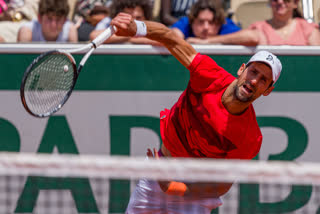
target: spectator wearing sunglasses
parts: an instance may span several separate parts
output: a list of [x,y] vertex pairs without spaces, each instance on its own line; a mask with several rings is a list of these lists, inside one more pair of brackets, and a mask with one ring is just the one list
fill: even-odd
[[320,45],[320,34],[319,27],[314,23],[308,23],[302,16],[298,9],[299,0],[269,0],[272,11],[272,17],[270,20],[258,21],[250,25],[248,28],[231,34],[211,37],[204,41],[198,40],[188,42],[201,44],[202,43],[228,44],[252,46],[261,45]]

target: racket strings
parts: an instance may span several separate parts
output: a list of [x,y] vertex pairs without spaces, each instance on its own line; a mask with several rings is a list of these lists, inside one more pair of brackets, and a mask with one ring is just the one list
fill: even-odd
[[54,112],[61,107],[61,105],[68,96],[69,91],[71,90],[74,84],[75,72],[72,63],[67,55],[55,52],[45,56],[38,61],[31,69],[27,78],[26,83],[24,88],[25,98],[27,104],[29,108],[33,113],[38,115],[42,115]]

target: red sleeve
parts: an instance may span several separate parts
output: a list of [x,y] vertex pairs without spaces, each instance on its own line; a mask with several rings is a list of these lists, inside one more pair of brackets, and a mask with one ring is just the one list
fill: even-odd
[[258,155],[261,148],[262,140],[262,136],[261,134],[258,138],[258,142],[256,146],[256,147],[253,152],[249,158],[249,159],[253,159],[254,158]]
[[216,62],[208,56],[202,55],[198,53],[195,57],[191,64],[189,65],[188,69],[190,72],[190,85],[192,89],[196,92],[203,92],[210,91],[219,90],[232,82],[235,78],[229,73],[219,66],[218,66]]

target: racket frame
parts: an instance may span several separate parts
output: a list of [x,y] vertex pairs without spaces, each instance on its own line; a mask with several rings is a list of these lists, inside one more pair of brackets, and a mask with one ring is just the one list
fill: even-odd
[[[71,54],[67,52],[59,50],[51,50],[40,55],[36,58],[33,61],[28,67],[25,72],[20,86],[20,97],[23,105],[27,112],[36,117],[43,118],[43,117],[47,117],[51,115],[56,112],[63,106],[70,96],[75,86],[76,81],[78,77],[78,73],[75,60]],[[26,82],[27,79],[31,73],[34,66],[36,66],[41,59],[49,55],[55,54],[55,53],[59,54],[63,54],[68,57],[68,58],[72,64],[73,74],[73,80],[71,88],[69,90],[66,95],[60,103],[61,104],[57,106],[50,112],[49,112],[42,114],[38,114],[34,112],[28,107],[25,96],[25,91],[24,89]]]
[[[33,61],[28,67],[25,72],[20,86],[20,95],[22,103],[27,112],[36,117],[41,118],[47,117],[51,115],[60,110],[67,101],[71,95],[76,83],[78,77],[84,65],[88,59],[95,49],[99,47],[102,43],[110,37],[116,32],[116,28],[114,26],[110,26],[104,31],[95,39],[90,43],[82,47],[77,49],[63,50],[52,50],[44,53],[37,57]],[[65,54],[70,60],[72,62],[74,75],[72,86],[58,106],[55,107],[51,112],[47,112],[43,114],[37,114],[31,111],[27,104],[25,97],[25,92],[24,88],[26,81],[28,77],[32,71],[33,66],[35,66],[39,61],[41,59],[50,54],[52,54],[56,52],[60,54]],[[72,53],[82,52],[80,51],[88,51],[83,57],[79,64],[77,69],[76,62],[71,54]]]

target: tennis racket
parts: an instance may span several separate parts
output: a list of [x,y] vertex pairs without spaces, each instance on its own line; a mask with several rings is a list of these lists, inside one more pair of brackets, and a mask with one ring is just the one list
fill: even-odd
[[[104,31],[95,39],[90,43],[81,48],[69,50],[52,50],[42,54],[33,60],[26,70],[23,77],[20,89],[20,94],[22,103],[27,112],[36,117],[40,117],[41,118],[49,116],[61,109],[71,95],[79,75],[84,65],[94,50],[110,37],[115,32],[115,28],[111,26]],[[87,51],[80,62],[78,67],[76,66],[76,62],[71,54],[72,53],[80,52],[81,51]]]

